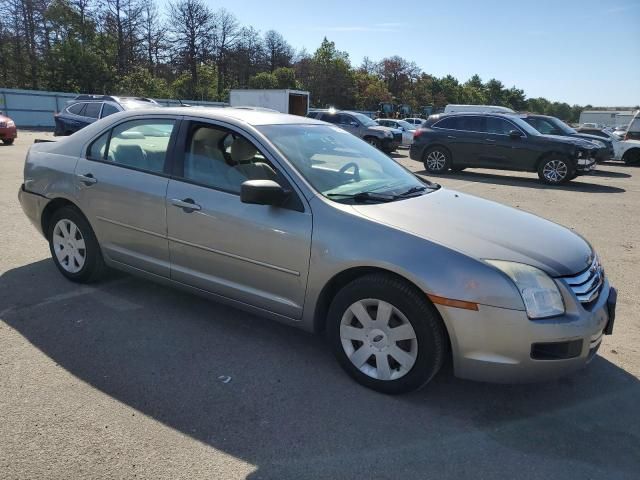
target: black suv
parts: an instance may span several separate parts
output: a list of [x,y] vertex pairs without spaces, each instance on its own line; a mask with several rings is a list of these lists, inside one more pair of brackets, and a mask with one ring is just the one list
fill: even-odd
[[526,114],[522,116],[523,120],[528,123],[539,132],[546,135],[564,136],[580,138],[594,142],[600,148],[595,159],[599,162],[610,160],[614,155],[613,142],[609,139],[578,131],[574,129],[556,117],[534,114]]
[[68,102],[64,109],[60,112],[54,115],[55,126],[54,135],[59,136],[70,135],[99,119],[118,112],[126,110],[155,107],[160,106],[157,102],[151,99],[142,97],[121,97],[97,95],[79,95],[73,100]]
[[599,149],[594,143],[578,138],[543,135],[522,119],[522,115],[516,114],[484,113],[458,113],[433,115],[416,131],[409,158],[423,162],[426,170],[431,173],[441,174],[450,170],[459,171],[469,167],[538,172],[539,178],[547,184],[560,184],[595,169],[595,157]]

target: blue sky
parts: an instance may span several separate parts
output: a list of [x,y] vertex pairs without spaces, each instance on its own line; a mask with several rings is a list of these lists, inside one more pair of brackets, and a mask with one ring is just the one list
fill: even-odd
[[339,49],[347,51],[354,65],[359,65],[365,55],[374,60],[397,54],[414,61],[426,72],[440,76],[450,73],[463,82],[476,72],[485,80],[495,77],[509,87],[514,85],[525,90],[528,97],[544,96],[549,99],[571,103],[615,106],[640,104],[640,0],[567,0],[523,2],[519,0],[440,1],[420,0],[399,1],[359,0],[239,0],[233,1],[205,0],[213,9],[223,7],[235,14],[240,22],[263,31],[271,29],[279,31],[297,49],[305,48],[312,53],[326,35]]

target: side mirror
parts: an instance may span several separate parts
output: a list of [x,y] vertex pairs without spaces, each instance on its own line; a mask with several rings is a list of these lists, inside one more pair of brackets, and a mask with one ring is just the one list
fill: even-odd
[[277,206],[280,205],[285,201],[289,194],[280,184],[272,180],[247,180],[241,184],[240,198],[242,203]]
[[522,132],[518,130],[512,130],[510,131],[509,132],[509,136],[511,139],[515,139],[520,138],[523,136]]

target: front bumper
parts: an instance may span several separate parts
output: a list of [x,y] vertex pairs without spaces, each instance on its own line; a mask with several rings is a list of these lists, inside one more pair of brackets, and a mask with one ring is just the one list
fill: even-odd
[[[566,302],[567,310],[564,315],[543,320],[530,320],[524,311],[480,305],[478,311],[468,310],[440,305],[436,305],[446,325],[451,341],[455,376],[473,380],[503,383],[518,383],[548,380],[571,373],[582,368],[592,359],[600,345],[603,334],[611,333],[614,318],[616,293],[606,281],[597,300],[587,311],[577,300]],[[549,346],[558,345],[564,348],[565,344],[569,350],[559,358],[540,355],[540,348],[549,350]],[[573,295],[567,287],[560,285],[564,297]],[[613,297],[613,305],[608,304]]]
[[597,165],[597,160],[593,156],[589,158],[580,158],[576,160],[576,173],[580,175],[588,174],[596,169]]

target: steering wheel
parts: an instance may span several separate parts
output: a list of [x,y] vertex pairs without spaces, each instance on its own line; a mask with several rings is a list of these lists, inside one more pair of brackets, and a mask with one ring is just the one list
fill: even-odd
[[345,174],[348,169],[352,168],[354,169],[353,178],[357,181],[361,180],[360,179],[359,165],[354,162],[350,162],[342,166],[339,171],[340,174]]

